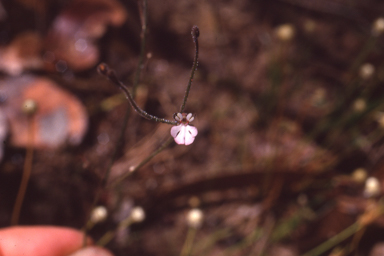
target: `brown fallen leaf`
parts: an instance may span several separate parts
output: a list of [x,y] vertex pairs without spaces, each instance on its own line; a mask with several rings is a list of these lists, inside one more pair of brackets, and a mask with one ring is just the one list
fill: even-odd
[[99,56],[99,51],[97,46],[95,45],[95,41],[102,36],[109,25],[118,26],[122,24],[126,18],[126,12],[123,6],[118,2],[114,0],[74,0],[56,17],[45,41],[46,56],[46,60],[50,62],[53,67],[59,60],[63,61],[66,66],[76,71],[84,70],[93,66],[98,62]]
[[49,8],[50,1],[51,2],[53,1],[49,0],[41,0],[37,1],[33,0],[16,0],[25,7],[29,9],[33,10],[39,14],[40,15],[46,15],[46,12]]
[[[3,102],[1,107],[8,120],[10,131],[10,143],[14,146],[23,147],[28,146],[30,127],[34,127],[34,136],[33,143],[35,148],[56,148],[63,145],[66,142],[73,145],[79,144],[82,140],[88,125],[87,115],[84,107],[77,98],[60,88],[52,81],[45,78],[40,78],[32,76],[23,76],[19,78],[10,78],[0,82],[0,97]],[[37,110],[30,120],[28,116],[23,109],[26,100],[32,100],[36,102]]]
[[25,32],[20,34],[7,46],[0,49],[0,70],[2,70],[10,75],[15,76],[19,75],[26,69],[38,69],[43,66],[43,62],[40,56],[42,49],[42,41],[40,37],[37,33],[33,32]]

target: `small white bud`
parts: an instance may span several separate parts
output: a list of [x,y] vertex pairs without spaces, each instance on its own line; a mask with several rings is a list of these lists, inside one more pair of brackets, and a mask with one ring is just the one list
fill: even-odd
[[131,217],[132,222],[137,223],[142,222],[145,218],[145,213],[142,207],[134,207],[131,212],[130,219]]
[[95,208],[94,208],[91,214],[91,221],[94,223],[98,223],[103,221],[107,218],[108,212],[107,214],[107,209],[103,206],[99,206]]
[[354,170],[351,176],[354,181],[358,183],[362,183],[366,180],[367,176],[367,171],[363,168],[358,168]]
[[375,71],[375,67],[371,64],[369,63],[365,63],[367,64],[363,64],[360,68],[359,73],[360,77],[364,79],[368,79],[371,78]]
[[37,104],[35,100],[31,99],[26,99],[23,103],[22,107],[22,111],[26,114],[28,115],[32,115],[36,113],[37,109]]
[[381,18],[376,19],[373,24],[372,29],[372,34],[373,36],[377,36],[381,35],[384,31],[384,19],[383,17],[379,17]]
[[199,209],[195,208],[195,209],[190,210],[187,215],[187,222],[189,227],[193,228],[197,228],[201,227],[203,220],[203,212]]
[[360,98],[360,99],[355,100],[353,104],[353,109],[357,112],[363,112],[361,111],[365,110],[366,106],[366,102],[365,100]]
[[295,27],[291,24],[285,24],[278,26],[275,30],[275,34],[278,39],[282,41],[291,41],[295,35]]
[[366,181],[364,191],[363,193],[365,197],[373,197],[379,195],[381,191],[381,188],[380,183],[378,179],[374,177],[369,177]]
[[381,128],[384,128],[384,112],[379,112],[379,111],[375,113],[374,116],[376,120]]
[[195,208],[199,206],[200,204],[201,203],[199,198],[195,196],[194,196],[192,197],[188,200],[188,202],[189,206],[193,208]]
[[304,24],[304,30],[308,33],[313,33],[315,31],[316,27],[317,26],[315,21],[311,20],[306,20]]
[[326,93],[327,93],[325,89],[323,88],[319,88],[315,90],[312,97],[311,98],[313,107],[314,106],[318,106],[324,103],[326,99]]

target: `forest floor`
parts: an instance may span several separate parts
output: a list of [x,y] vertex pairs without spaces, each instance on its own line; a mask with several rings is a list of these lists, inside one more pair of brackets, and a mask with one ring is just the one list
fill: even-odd
[[[141,1],[73,0],[44,1],[19,0],[4,2],[0,12],[0,139],[4,140],[0,168],[0,227],[9,227],[23,172],[30,167],[31,173],[18,223],[25,225],[59,225],[80,229],[86,224],[96,196],[98,205],[107,208],[108,216],[104,222],[96,224],[88,233],[97,242],[108,230],[114,230],[139,205],[146,215],[144,221],[119,229],[106,247],[118,255],[180,255],[188,234],[193,235],[187,221],[188,211],[197,208],[203,212],[203,218],[191,245],[191,255],[383,255],[384,219],[383,189],[384,183],[384,21],[384,2],[376,0],[360,1],[283,0],[267,1],[238,0],[148,1],[148,7],[143,9]],[[149,114],[172,120],[175,112],[179,111],[190,75],[194,54],[194,45],[190,33],[193,25],[199,26],[199,63],[186,106],[186,112],[195,115],[193,124],[199,130],[194,142],[187,146],[172,142],[142,166],[138,165],[171,138],[170,125],[147,120],[137,114],[114,84],[97,72],[97,64],[105,62],[135,94],[135,101]],[[142,22],[146,10],[148,23],[140,79],[134,89],[140,55]],[[30,113],[22,107],[29,98],[38,106],[36,112]]]

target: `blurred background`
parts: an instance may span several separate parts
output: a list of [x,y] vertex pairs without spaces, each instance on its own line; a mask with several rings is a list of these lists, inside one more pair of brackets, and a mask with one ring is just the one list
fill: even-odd
[[[20,213],[18,224],[67,226],[80,229],[88,222],[89,214],[95,206],[103,206],[107,213],[106,219],[91,224],[90,235],[96,242],[109,230],[118,230],[106,246],[117,255],[179,255],[183,248],[193,255],[302,255],[312,250],[308,255],[384,255],[383,185],[384,177],[384,2],[376,0],[359,1],[345,0],[288,0],[260,1],[242,0],[148,1],[148,8],[143,7],[143,1],[123,0],[4,0],[0,7],[0,133],[1,144],[0,183],[0,227],[9,227],[23,173],[31,172]],[[169,139],[171,126],[146,120],[136,114],[119,90],[95,70],[98,64],[104,61],[131,90],[140,58],[141,33],[145,10],[147,15],[146,45],[139,83],[135,91],[135,100],[147,113],[173,120],[173,114],[179,110],[190,75],[195,49],[190,35],[193,24],[200,28],[199,64],[185,110],[195,115],[194,124],[199,132],[193,144],[185,146],[173,142],[141,167],[136,167]],[[145,216],[116,229],[119,223],[132,217],[134,207],[141,207]],[[192,209],[200,209],[199,214],[190,215]],[[116,185],[116,179],[131,174]],[[195,238],[190,248],[187,237]],[[108,171],[108,182],[101,182]]]

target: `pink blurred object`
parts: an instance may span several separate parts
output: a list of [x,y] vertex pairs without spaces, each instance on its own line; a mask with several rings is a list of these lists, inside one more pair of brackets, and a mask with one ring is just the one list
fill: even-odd
[[[25,76],[18,78],[12,78],[0,81],[0,92],[1,110],[6,117],[9,125],[10,142],[13,146],[24,147],[28,145],[29,133],[33,123],[34,132],[33,144],[35,148],[56,148],[63,145],[67,142],[72,145],[76,145],[81,142],[87,129],[88,123],[87,114],[85,108],[77,98],[59,87],[52,81],[45,78],[40,78],[32,76]],[[23,110],[23,106],[26,100],[32,100],[36,103],[37,107],[35,114],[29,117]]]
[[99,59],[99,51],[94,42],[105,33],[107,26],[119,26],[123,24],[126,19],[126,12],[123,6],[118,2],[114,0],[74,0],[56,17],[45,41],[45,61],[52,64],[55,69],[61,69],[56,64],[67,66],[76,71],[84,70],[96,65]]

